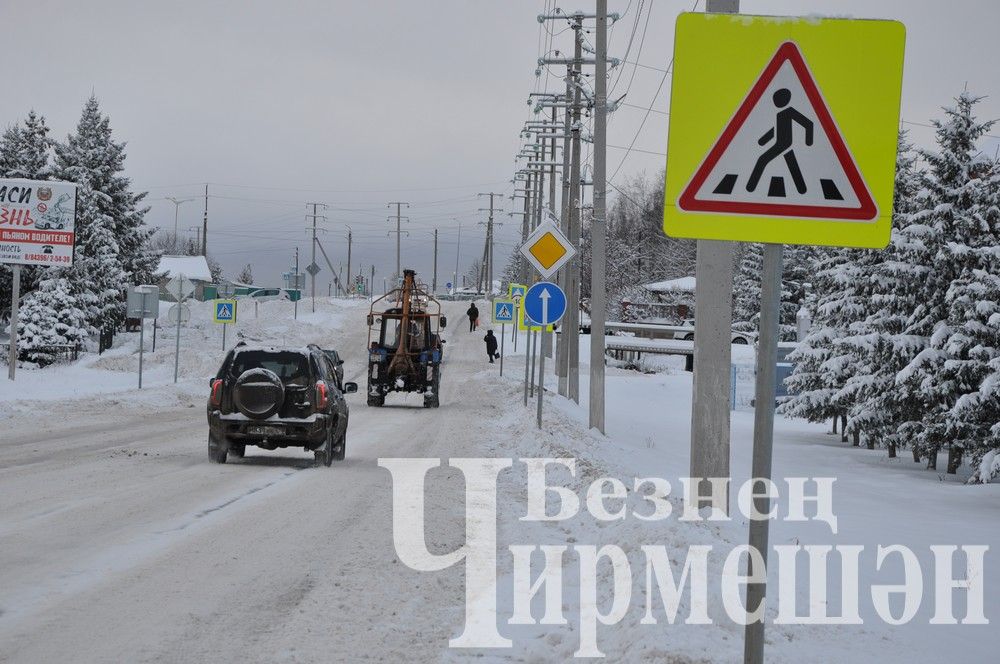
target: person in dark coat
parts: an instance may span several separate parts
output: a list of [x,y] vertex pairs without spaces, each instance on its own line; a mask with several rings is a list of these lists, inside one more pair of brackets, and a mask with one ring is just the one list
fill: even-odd
[[470,332],[474,331],[477,327],[479,315],[479,311],[476,305],[473,301],[466,313],[469,319],[470,328],[469,329]]
[[484,338],[489,359],[489,363],[494,363],[494,359],[499,358],[499,353],[497,353],[498,341],[494,335],[492,330],[488,330]]

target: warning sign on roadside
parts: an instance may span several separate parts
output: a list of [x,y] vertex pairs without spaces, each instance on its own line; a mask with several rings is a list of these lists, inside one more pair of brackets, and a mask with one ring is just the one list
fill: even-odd
[[236,323],[237,317],[237,301],[230,299],[219,299],[213,301],[213,321],[217,323],[221,323],[225,324]]
[[515,304],[513,300],[501,299],[493,300],[493,309],[492,322],[495,324],[508,324],[514,322]]
[[664,232],[674,237],[843,246],[882,247],[889,241],[904,35],[903,25],[892,21],[810,19],[682,14],[677,23],[664,220]]

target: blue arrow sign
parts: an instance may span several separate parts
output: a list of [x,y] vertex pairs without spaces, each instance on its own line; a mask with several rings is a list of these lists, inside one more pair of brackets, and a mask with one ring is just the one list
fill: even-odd
[[558,322],[566,312],[567,300],[565,292],[556,284],[542,281],[535,284],[529,288],[523,299],[524,312],[536,325],[548,325]]

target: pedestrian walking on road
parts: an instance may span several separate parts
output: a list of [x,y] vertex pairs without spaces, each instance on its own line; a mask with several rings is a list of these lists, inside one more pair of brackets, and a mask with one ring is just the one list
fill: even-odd
[[479,310],[476,306],[475,302],[472,302],[469,308],[466,313],[469,319],[470,326],[469,331],[471,332],[475,331],[478,327]]
[[494,335],[492,330],[488,330],[484,337],[484,341],[486,345],[486,348],[489,359],[489,363],[494,363],[494,359],[498,359],[501,355],[497,352],[498,340]]

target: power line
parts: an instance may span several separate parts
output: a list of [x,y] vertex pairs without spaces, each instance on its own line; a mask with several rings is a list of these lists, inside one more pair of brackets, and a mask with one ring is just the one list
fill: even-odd
[[[660,82],[640,125],[621,160],[616,168],[614,172],[608,180],[609,182],[615,178],[623,166],[634,146],[652,110],[652,107],[655,103],[674,63],[673,57],[669,63],[661,78]],[[700,0],[695,0],[691,12],[696,10]]]

